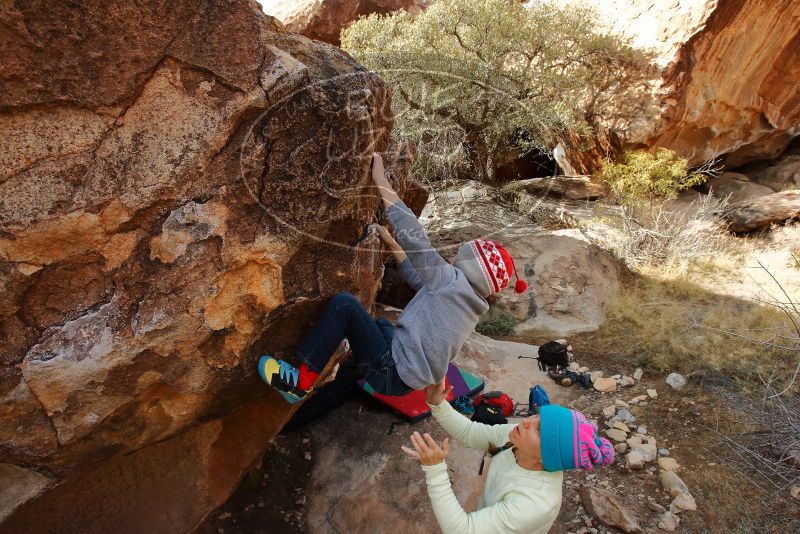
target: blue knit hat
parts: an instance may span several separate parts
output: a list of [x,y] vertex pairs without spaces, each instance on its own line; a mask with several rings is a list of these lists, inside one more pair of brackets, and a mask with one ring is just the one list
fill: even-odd
[[586,419],[584,415],[577,411],[553,404],[540,406],[540,436],[542,463],[546,471],[558,471],[577,468],[592,469],[596,464],[607,465],[612,464],[614,457],[614,448],[608,440],[597,435],[597,426]]

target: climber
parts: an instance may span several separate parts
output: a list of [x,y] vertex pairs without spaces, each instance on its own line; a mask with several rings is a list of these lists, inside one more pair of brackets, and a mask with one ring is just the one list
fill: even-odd
[[442,383],[425,388],[427,401],[435,418],[449,435],[467,447],[477,449],[492,456],[477,511],[467,514],[458,502],[452,490],[445,461],[449,448],[448,437],[440,445],[428,434],[412,433],[411,440],[412,448],[403,446],[402,451],[421,463],[434,513],[442,532],[449,534],[496,534],[511,533],[546,534],[558,515],[562,499],[563,471],[569,469],[591,469],[597,465],[607,466],[614,461],[614,449],[609,441],[597,435],[597,428],[579,412],[557,405],[541,405],[539,414],[527,418],[518,423],[491,426],[471,421],[459,413],[446,400],[449,389]]
[[[262,355],[258,367],[261,378],[280,392],[291,403],[305,398],[342,340],[348,340],[361,374],[376,392],[386,395],[401,395],[440,382],[446,374],[449,362],[454,359],[481,317],[489,308],[486,297],[505,288],[516,271],[511,257],[502,246],[488,239],[477,239],[461,244],[451,265],[437,253],[415,215],[400,199],[384,175],[384,168],[381,156],[373,153],[372,178],[386,208],[386,216],[394,229],[396,240],[386,228],[374,224],[373,229],[393,253],[403,276],[416,293],[399,317],[395,326],[385,319],[373,320],[361,303],[351,293],[338,294],[330,300],[322,316],[297,349],[301,365],[297,368],[287,362]],[[517,275],[516,292],[523,292],[528,287]]]

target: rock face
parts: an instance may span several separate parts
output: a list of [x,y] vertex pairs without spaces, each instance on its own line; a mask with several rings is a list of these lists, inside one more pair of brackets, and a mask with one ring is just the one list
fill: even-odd
[[[34,522],[41,527],[83,520],[82,531],[107,531],[89,509],[105,512],[117,532],[185,531],[225,497],[240,475],[256,460],[290,414],[289,408],[260,384],[253,365],[260,353],[288,354],[329,296],[341,291],[355,291],[366,305],[372,303],[382,269],[377,239],[360,240],[379,203],[368,194],[370,152],[386,150],[391,121],[388,92],[381,81],[334,47],[285,33],[283,26],[246,0],[145,2],[108,7],[99,1],[44,6],[29,2],[3,6],[3,63],[0,74],[0,374],[0,462],[45,471],[57,487],[40,498],[53,511]],[[104,477],[113,477],[108,506],[96,506]],[[18,513],[30,519],[38,508],[34,502]],[[144,479],[137,466],[162,478]],[[142,514],[157,507],[163,514]]]
[[374,13],[384,14],[403,9],[412,12],[417,12],[425,7],[427,0],[258,0],[266,13],[281,20],[290,31],[302,34],[308,37],[337,45],[340,43],[340,34],[341,30],[360,17]]
[[778,224],[788,220],[800,217],[800,190],[790,190],[759,197],[751,200],[746,200],[732,205],[721,213],[722,218],[728,223],[728,228],[733,232],[748,232],[768,227],[773,224]]
[[777,156],[800,131],[800,98],[796,90],[800,77],[800,4],[793,0],[675,0],[667,3],[648,0],[567,0],[574,4],[596,7],[601,24],[632,38],[634,46],[649,47],[656,51],[658,63],[664,68],[658,90],[661,112],[653,122],[647,116],[627,132],[627,141],[670,148],[698,163],[726,153],[729,167]]
[[772,194],[774,191],[766,186],[751,182],[748,177],[742,174],[730,172],[724,172],[721,176],[711,179],[707,184],[710,194],[719,199],[727,199],[731,203],[757,198],[761,196]]
[[[750,161],[776,157],[800,131],[800,98],[796,90],[800,75],[800,4],[792,0],[741,0],[733,2],[715,2],[702,28],[681,46],[673,62],[664,73],[664,88],[668,91],[663,116],[649,142],[656,146],[666,146],[688,156],[695,162],[709,159],[718,154],[727,154],[727,165],[734,166]],[[709,9],[711,2],[704,2],[702,10]]]
[[558,198],[565,198],[573,200],[597,200],[608,194],[609,190],[608,185],[589,176],[554,176],[552,177],[542,177],[516,181],[502,188],[512,194],[521,190],[535,197],[541,197],[548,196]]
[[753,173],[752,179],[758,183],[768,187],[777,192],[796,189],[800,189],[800,155],[789,155],[776,163],[760,171]]

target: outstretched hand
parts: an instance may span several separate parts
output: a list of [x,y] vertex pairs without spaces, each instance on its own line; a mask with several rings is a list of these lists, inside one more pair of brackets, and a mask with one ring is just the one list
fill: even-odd
[[411,443],[414,449],[404,446],[400,447],[402,451],[409,456],[416,459],[423,465],[431,466],[443,462],[447,456],[449,451],[449,438],[444,439],[441,446],[426,432],[423,437],[418,432],[414,432],[410,437]]
[[453,388],[453,386],[446,386],[446,381],[444,378],[442,382],[428,386],[425,389],[426,399],[429,404],[433,405],[437,405],[446,400]]

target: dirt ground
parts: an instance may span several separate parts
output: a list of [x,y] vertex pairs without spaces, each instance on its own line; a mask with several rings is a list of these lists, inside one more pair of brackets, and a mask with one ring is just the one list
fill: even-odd
[[[646,425],[649,434],[656,437],[659,448],[667,448],[681,466],[680,475],[697,501],[698,511],[682,513],[678,532],[711,534],[716,533],[779,533],[800,532],[800,504],[785,492],[777,496],[760,489],[748,481],[730,465],[719,460],[718,454],[725,454],[724,448],[719,446],[722,437],[745,424],[730,401],[745,402],[744,398],[729,394],[735,385],[728,381],[721,384],[717,381],[696,379],[680,390],[674,390],[666,384],[662,373],[649,372],[646,368],[641,382],[633,387],[619,390],[613,395],[588,392],[579,397],[573,407],[602,420],[602,408],[612,403],[614,398],[628,399],[645,392],[647,388],[657,389],[659,397],[643,407],[632,406],[628,409],[637,418],[636,425]],[[663,492],[658,482],[657,469],[652,467],[636,472],[629,471],[621,461],[608,468],[599,470],[592,485],[608,481],[608,486],[619,489],[618,498],[642,519],[641,524],[647,530],[659,531],[654,522],[659,514],[648,507],[650,500],[668,508],[671,499]],[[593,353],[595,333],[570,338],[580,364],[604,371],[606,375],[622,372],[629,374],[636,368],[634,356]],[[557,534],[576,531],[583,523],[583,515],[576,513],[576,499],[580,485],[587,483],[585,473],[569,472],[565,478],[565,496],[561,512],[551,532]],[[605,531],[616,532],[620,531],[603,527]]]

